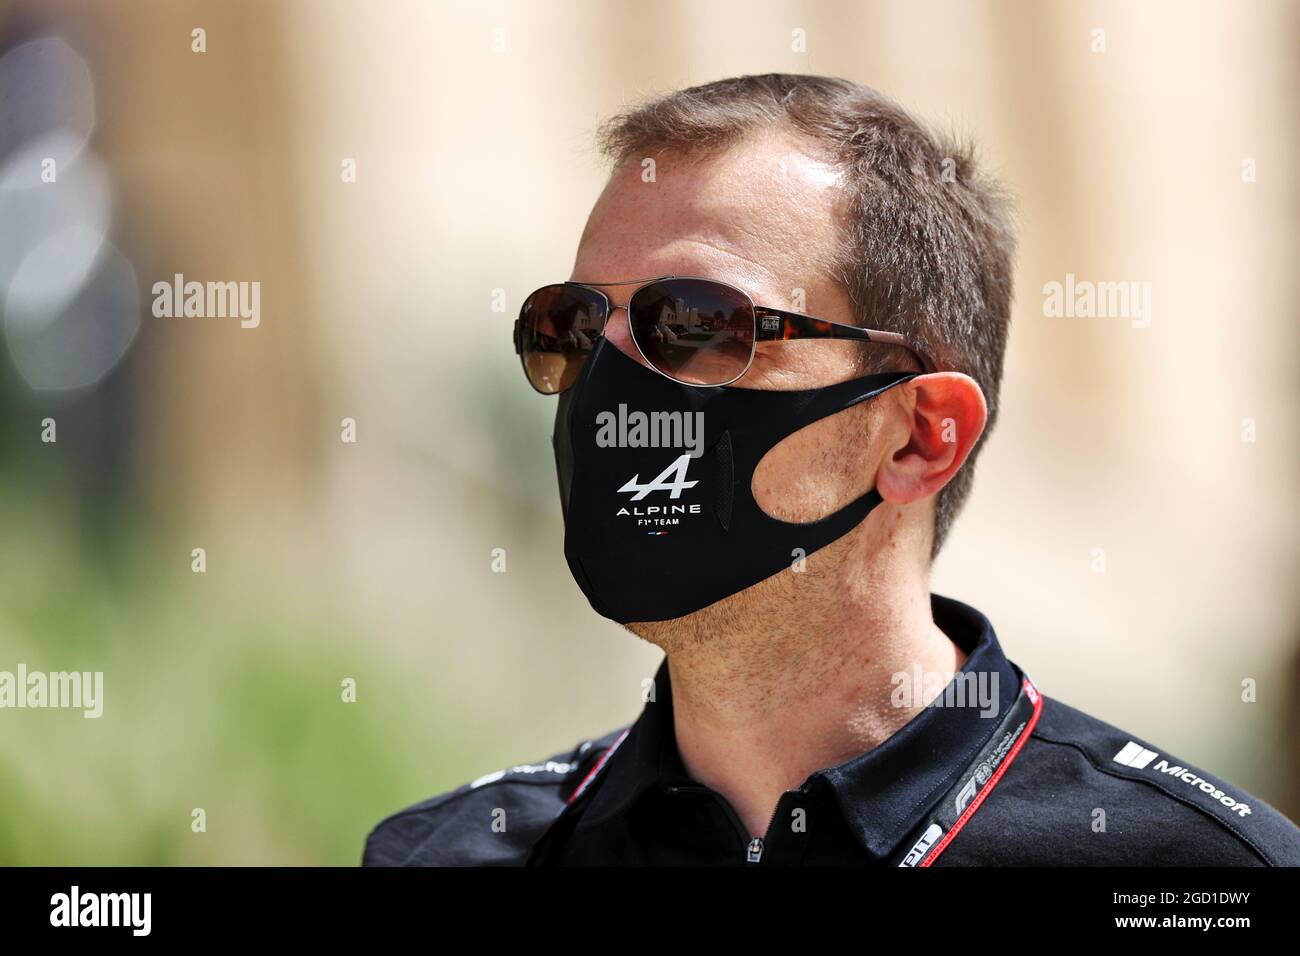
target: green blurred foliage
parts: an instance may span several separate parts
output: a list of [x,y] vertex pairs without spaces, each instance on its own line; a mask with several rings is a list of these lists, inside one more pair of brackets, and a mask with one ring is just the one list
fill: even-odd
[[[251,577],[224,584],[190,570],[190,556],[144,531],[125,535],[111,552],[87,550],[82,531],[68,520],[77,510],[15,498],[12,472],[0,510],[8,545],[0,550],[0,669],[104,671],[104,714],[89,720],[78,710],[0,710],[0,865],[357,864],[366,833],[384,815],[481,772],[471,753],[472,735],[434,734],[430,728],[448,725],[425,681],[368,651],[363,632],[344,623],[324,601],[311,615],[291,614]],[[342,681],[351,676],[358,684],[357,703],[342,702]],[[191,832],[191,811],[205,809],[207,832]]]

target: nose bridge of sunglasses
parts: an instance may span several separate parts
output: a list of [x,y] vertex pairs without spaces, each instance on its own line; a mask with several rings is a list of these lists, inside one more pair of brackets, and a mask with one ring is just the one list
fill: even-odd
[[628,292],[625,303],[616,303],[609,296],[609,312],[604,333],[607,340],[637,362],[670,378],[674,377],[647,354],[648,343],[643,340],[633,322],[632,308],[636,306],[644,312],[646,304],[645,298],[663,278],[647,282]]
[[631,324],[629,307],[624,304],[616,304],[611,301],[602,332],[604,338],[612,340],[615,344],[624,343],[631,344],[633,336]]

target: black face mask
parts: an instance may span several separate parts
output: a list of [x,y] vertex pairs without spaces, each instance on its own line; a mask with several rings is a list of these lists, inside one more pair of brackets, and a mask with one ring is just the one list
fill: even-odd
[[[770,391],[729,386],[701,388],[682,385],[638,363],[601,338],[573,385],[560,395],[553,439],[565,526],[565,556],[574,577],[597,613],[620,623],[668,620],[690,614],[778,573],[854,529],[882,499],[875,489],[821,520],[797,525],[768,516],[755,502],[751,489],[752,476],[764,455],[787,436],[824,417],[849,408],[919,374],[912,372],[876,374],[814,390]],[[625,405],[625,421],[637,422],[636,411],[652,422],[698,423],[696,412],[703,412],[702,455],[693,458],[685,447],[601,447],[598,436],[608,445],[609,417],[618,415]],[[650,438],[628,429],[628,438]]]

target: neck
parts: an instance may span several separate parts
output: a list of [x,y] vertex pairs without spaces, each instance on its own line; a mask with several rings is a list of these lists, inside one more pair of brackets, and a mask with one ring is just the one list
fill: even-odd
[[643,635],[665,647],[669,659],[676,740],[684,765],[693,778],[726,796],[753,836],[763,836],[781,793],[800,786],[815,770],[833,766],[878,746],[919,713],[932,697],[896,702],[896,673],[952,673],[959,670],[967,657],[932,621],[926,561],[903,567],[892,549],[875,549],[861,540],[856,548],[840,542],[818,555],[818,577],[796,584],[797,597],[785,592],[794,576],[784,575],[763,584],[763,613],[730,613],[718,605],[705,626],[695,621],[690,639],[654,640],[667,634]]

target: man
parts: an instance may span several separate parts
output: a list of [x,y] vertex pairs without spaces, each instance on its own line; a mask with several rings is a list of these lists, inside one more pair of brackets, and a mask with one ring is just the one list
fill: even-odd
[[725,80],[672,94],[615,118],[601,133],[615,168],[583,232],[570,281],[542,287],[523,303],[514,341],[534,390],[559,396],[554,438],[570,568],[595,609],[666,652],[637,722],[539,762],[497,772],[387,818],[368,836],[365,864],[760,864],[924,865],[943,864],[1298,864],[1300,831],[1273,808],[1155,746],[1043,695],[1002,653],[990,624],[976,609],[929,593],[929,567],[970,488],[975,456],[995,417],[1009,318],[1014,240],[1005,201],[964,152],[946,144],[874,91],[836,78],[768,74]]

